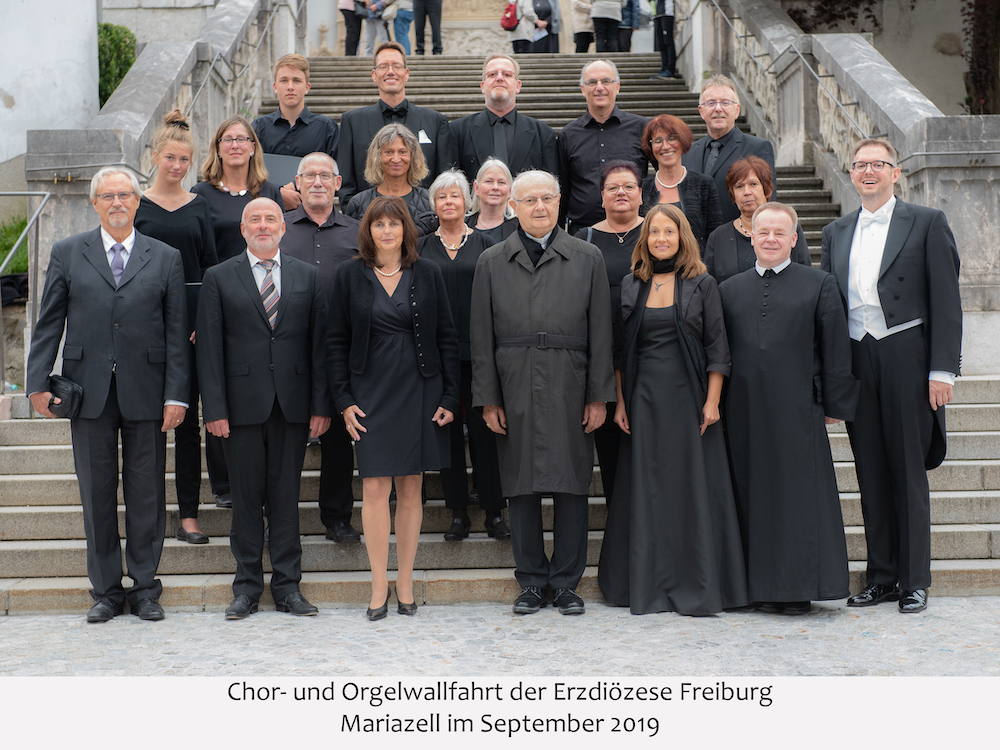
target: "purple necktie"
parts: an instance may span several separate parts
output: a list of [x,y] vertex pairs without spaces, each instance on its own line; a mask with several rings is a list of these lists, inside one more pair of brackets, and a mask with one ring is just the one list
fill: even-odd
[[113,255],[110,266],[116,286],[118,286],[124,270],[124,259],[123,254],[125,247],[119,243],[115,243],[112,247]]
[[261,288],[261,294],[263,305],[271,327],[273,331],[275,326],[279,296],[274,283],[272,273],[272,269],[275,263],[275,260],[261,260],[257,262],[265,269],[265,276]]

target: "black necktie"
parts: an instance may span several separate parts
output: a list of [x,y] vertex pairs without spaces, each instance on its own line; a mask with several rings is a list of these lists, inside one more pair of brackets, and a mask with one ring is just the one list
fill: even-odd
[[705,163],[705,174],[711,174],[714,166],[718,158],[720,149],[721,149],[722,145],[720,141],[712,141],[709,145],[710,150]]
[[505,125],[507,122],[506,118],[502,117],[496,120],[492,126],[493,132],[494,153],[493,156],[508,165],[508,156],[506,130]]

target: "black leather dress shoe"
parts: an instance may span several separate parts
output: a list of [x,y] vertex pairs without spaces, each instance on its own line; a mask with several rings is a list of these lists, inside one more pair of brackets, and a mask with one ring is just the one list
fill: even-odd
[[539,587],[531,586],[525,586],[515,600],[512,611],[516,614],[532,614],[538,612],[540,608],[547,606],[547,602],[545,594]]
[[334,541],[335,543],[352,542],[359,542],[361,538],[360,533],[354,529],[352,525],[348,522],[336,522],[331,528],[328,528],[325,535],[326,539]]
[[313,605],[299,592],[292,592],[276,602],[276,610],[279,612],[287,612],[297,616],[313,616],[318,614],[318,608]]
[[205,544],[209,543],[209,537],[201,532],[187,532],[183,527],[179,527],[176,534],[176,538],[181,541],[191,544]]
[[156,599],[151,598],[147,598],[138,602],[131,610],[133,614],[139,617],[139,619],[149,621],[156,621],[163,620],[165,616],[163,608]]
[[216,507],[230,510],[233,506],[232,498],[230,493],[225,493],[216,495],[215,496]]
[[123,605],[115,605],[108,598],[103,598],[96,601],[87,614],[87,623],[101,623],[106,622],[123,613]]
[[556,589],[554,597],[554,605],[558,607],[560,614],[567,615],[579,615],[585,613],[585,605],[583,600],[574,590],[566,588]]
[[869,585],[859,593],[848,598],[847,602],[847,606],[852,607],[863,607],[876,605],[888,601],[897,601],[900,597],[900,593],[898,585],[889,585],[874,583]]
[[397,614],[411,616],[415,614],[418,607],[415,601],[410,603],[403,603],[399,598],[397,590],[397,600],[398,604],[397,609]]
[[927,595],[926,590],[920,589],[909,591],[903,591],[898,605],[899,611],[905,613],[916,613],[925,610],[927,606]]
[[760,602],[756,604],[756,609],[758,612],[770,614],[779,614],[783,612],[784,608],[783,603],[777,602]]
[[247,595],[242,594],[236,596],[231,604],[225,613],[225,619],[230,620],[235,620],[244,619],[258,611],[258,602],[254,601]]
[[448,531],[444,535],[445,541],[461,541],[468,537],[471,527],[471,522],[468,517],[464,518],[455,517]]
[[489,537],[499,540],[505,540],[510,539],[511,532],[509,527],[502,517],[498,515],[492,518],[487,517],[485,521],[485,529]]
[[388,609],[388,604],[390,597],[390,592],[387,592],[385,603],[377,609],[367,608],[366,612],[366,616],[369,621],[377,621],[387,617]]
[[782,612],[787,615],[802,615],[809,614],[811,610],[811,601],[801,601],[799,602],[787,602],[783,603]]

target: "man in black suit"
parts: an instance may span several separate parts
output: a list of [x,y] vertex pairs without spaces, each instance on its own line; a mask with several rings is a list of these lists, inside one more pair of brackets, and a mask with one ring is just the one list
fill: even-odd
[[375,104],[345,112],[341,119],[341,165],[342,185],[339,191],[341,205],[345,206],[355,194],[371,187],[364,177],[367,149],[376,133],[384,126],[393,123],[403,124],[416,135],[426,158],[429,171],[422,184],[426,189],[439,174],[455,161],[454,145],[447,118],[437,111],[417,106],[406,100],[405,86],[410,76],[403,47],[397,42],[384,42],[377,46],[373,60],[372,79],[378,87],[379,101]]
[[[33,332],[27,370],[27,385],[34,410],[52,418],[48,379],[65,329],[62,374],[84,388],[80,413],[72,422],[72,439],[87,541],[87,567],[95,603],[87,615],[88,622],[105,622],[122,613],[126,597],[133,613],[145,620],[162,620],[165,614],[158,602],[163,586],[155,577],[163,545],[166,513],[164,480],[167,430],[176,428],[185,416],[189,386],[186,297],[181,256],[177,250],[134,231],[133,222],[141,194],[136,176],[126,168],[106,167],[98,171],[91,182],[90,197],[102,227],[55,243],[51,252],[39,318]],[[122,472],[127,532],[125,557],[132,588],[124,591],[117,508],[119,434],[122,446]]]
[[546,124],[516,111],[516,95],[520,92],[519,63],[508,55],[492,55],[484,62],[481,89],[485,97],[486,107],[482,112],[459,119],[450,125],[458,154],[457,165],[471,181],[475,179],[481,164],[490,157],[495,157],[506,163],[513,175],[529,170],[543,170],[559,178],[559,164],[555,132]]
[[280,207],[270,199],[258,198],[245,206],[240,227],[248,250],[210,269],[204,277],[198,312],[198,374],[202,389],[204,418],[208,432],[222,438],[230,471],[234,504],[230,545],[238,567],[233,586],[234,600],[226,612],[226,619],[243,619],[256,611],[264,587],[263,556],[264,525],[262,507],[268,507],[272,575],[270,587],[278,611],[314,616],[319,611],[300,594],[301,560],[298,506],[300,478],[307,436],[319,437],[330,427],[332,413],[325,372],[325,333],[326,301],[318,270],[278,251],[285,228]]
[[[341,180],[336,162],[326,154],[317,152],[304,157],[300,162],[295,180],[303,201],[301,207],[285,214],[286,232],[281,244],[284,252],[313,266],[319,271],[328,305],[331,299],[337,270],[342,262],[358,255],[358,233],[359,221],[336,210],[334,203]],[[320,518],[326,530],[326,538],[338,543],[360,541],[360,534],[352,527],[354,454],[351,440],[341,419],[320,437],[322,456],[319,492]]]
[[944,405],[952,400],[954,377],[959,373],[962,326],[958,251],[946,218],[940,210],[904,203],[892,194],[901,172],[895,148],[885,139],[864,139],[854,146],[850,176],[862,200],[862,208],[827,225],[823,231],[821,267],[835,276],[847,312],[855,375],[862,383],[855,421],[847,423],[861,492],[867,547],[867,587],[848,601],[848,606],[869,606],[898,599],[900,612],[919,612],[926,608],[930,571],[930,500],[926,470],[939,466],[946,452]]
[[740,216],[740,211],[730,197],[726,184],[726,176],[733,163],[743,157],[754,155],[764,159],[771,168],[773,184],[777,187],[774,154],[772,144],[768,141],[742,132],[735,124],[740,112],[740,105],[734,82],[726,76],[716,75],[709,78],[703,83],[700,96],[699,112],[708,129],[708,135],[694,142],[689,150],[682,158],[683,165],[689,170],[706,174],[712,177],[716,185],[724,222],[731,222]]

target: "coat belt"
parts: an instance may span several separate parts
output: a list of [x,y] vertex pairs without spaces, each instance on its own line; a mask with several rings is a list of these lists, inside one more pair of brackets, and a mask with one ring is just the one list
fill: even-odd
[[545,332],[536,332],[538,333],[496,338],[496,347],[534,347],[540,349],[554,348],[575,350],[585,352],[589,350],[589,342],[588,338],[567,335],[549,334]]

